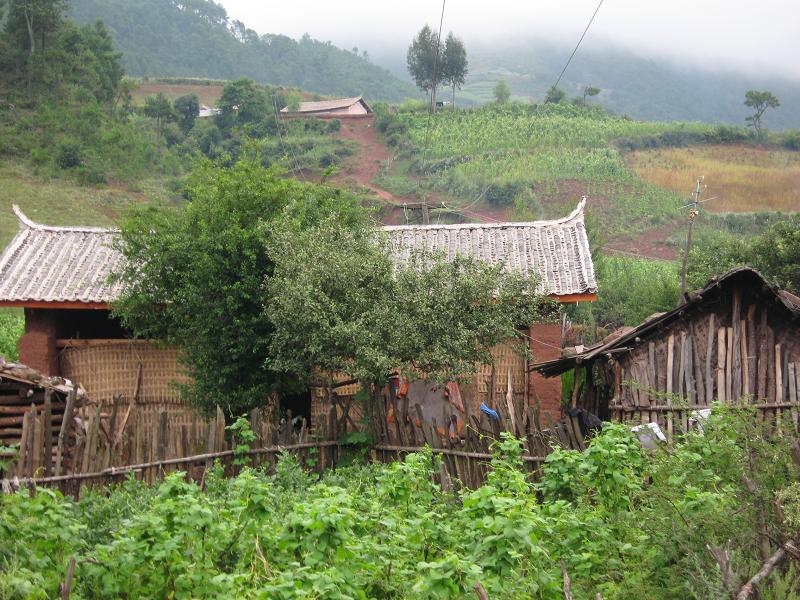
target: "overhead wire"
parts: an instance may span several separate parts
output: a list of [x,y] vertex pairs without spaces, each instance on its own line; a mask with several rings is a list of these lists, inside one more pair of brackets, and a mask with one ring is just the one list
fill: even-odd
[[[279,118],[279,114],[277,98],[275,95],[272,95],[272,102],[274,110],[274,114],[276,125],[276,132],[277,130],[280,145],[284,153],[287,157],[287,159],[291,159],[290,164],[290,170],[294,175],[295,169],[298,173],[302,171],[299,166],[299,162],[291,147],[284,143],[281,131],[281,123]],[[292,160],[294,164],[292,168]],[[287,146],[289,151],[287,153]]]
[[[605,0],[600,0],[572,52],[551,88],[556,88],[560,82],[594,21]],[[474,206],[485,196],[492,184],[491,180],[478,197],[467,206],[468,209]],[[518,140],[515,138],[516,150],[521,154],[525,154]],[[479,217],[500,222],[484,215],[480,215],[477,213],[468,213],[473,214]],[[541,104],[537,104],[536,111],[539,111]],[[426,148],[423,148],[423,166],[424,164],[424,155]],[[429,114],[428,126],[430,123],[430,112]],[[426,138],[426,147],[427,145],[427,136]]]
[[552,87],[553,88],[557,87],[581,44],[605,0],[600,0],[594,12],[582,34],[565,65]]

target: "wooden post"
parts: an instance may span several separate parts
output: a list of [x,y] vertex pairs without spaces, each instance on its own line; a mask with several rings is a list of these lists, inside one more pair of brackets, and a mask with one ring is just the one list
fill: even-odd
[[711,365],[715,332],[715,314],[711,313],[709,316],[709,322],[707,336],[706,360],[705,369],[706,403],[711,404],[714,398],[713,392],[714,384],[714,380],[712,372]]
[[86,438],[83,457],[82,468],[82,472],[88,472],[90,467],[90,462],[96,449],[96,443],[100,420],[101,408],[99,404],[97,404],[95,411],[86,431]]
[[27,452],[28,444],[28,437],[33,434],[30,431],[30,423],[29,414],[27,411],[23,414],[22,429],[17,464],[17,476],[21,478],[29,475],[26,471],[25,467],[28,460]]
[[42,452],[44,444],[44,427],[43,416],[41,413],[37,414],[36,406],[32,402],[31,409],[33,428],[32,442],[30,447],[31,451],[31,476],[36,476],[40,468],[43,464]]
[[673,380],[674,358],[674,334],[670,334],[668,338],[667,347],[667,361],[666,384],[666,391],[669,398],[673,393]]
[[742,395],[742,364],[740,332],[741,318],[741,290],[735,289],[733,295],[731,323],[731,338],[729,341],[729,347],[731,351],[731,384],[729,398],[733,400],[739,400]]
[[733,347],[733,331],[732,327],[726,327],[726,344],[725,381],[726,389],[725,393],[727,402],[730,402],[735,399],[732,396],[732,369]]
[[55,475],[58,476],[62,474],[63,461],[65,446],[69,430],[71,426],[73,412],[76,400],[76,392],[74,388],[68,393],[64,412],[61,425],[58,436],[56,456]]
[[43,446],[44,452],[43,461],[44,473],[46,477],[52,475],[52,458],[53,443],[52,420],[52,395],[53,393],[51,389],[46,389],[44,396],[43,425]]
[[760,322],[758,330],[757,382],[756,396],[758,400],[767,398],[767,387],[766,383],[768,362],[767,333],[768,326],[767,321],[767,313],[766,309],[762,309]]
[[225,420],[224,413],[218,404],[216,410],[216,419],[215,424],[216,430],[215,435],[216,447],[216,451],[221,451],[225,449]]
[[781,344],[779,343],[775,345],[775,379],[776,393],[775,402],[778,403],[782,402],[784,398],[783,389],[783,384]]
[[719,402],[726,402],[725,363],[725,355],[726,347],[725,340],[726,328],[721,326],[718,330],[717,335],[717,398]]
[[742,378],[741,394],[748,396],[752,394],[750,386],[750,377],[748,353],[748,346],[747,323],[745,320],[741,320],[740,325],[740,337],[741,345],[740,350],[741,356]]

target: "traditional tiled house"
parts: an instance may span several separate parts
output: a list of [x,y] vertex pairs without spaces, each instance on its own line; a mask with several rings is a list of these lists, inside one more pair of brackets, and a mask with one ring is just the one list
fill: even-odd
[[373,114],[373,110],[364,100],[361,96],[357,97],[309,102],[301,102],[296,110],[290,110],[285,106],[281,111],[281,118],[313,117],[318,118],[348,118],[371,117]]
[[[82,384],[93,399],[109,401],[116,392],[143,403],[180,405],[180,397],[171,382],[185,380],[178,365],[176,350],[145,340],[131,340],[119,322],[111,315],[110,305],[122,291],[118,284],[109,283],[109,275],[122,264],[123,256],[113,245],[117,232],[112,229],[84,227],[54,227],[33,223],[15,207],[21,228],[0,258],[0,305],[22,307],[25,311],[25,333],[20,341],[20,361],[49,375],[60,375]],[[590,301],[596,298],[596,283],[584,222],[584,200],[568,217],[556,220],[518,223],[394,226],[384,228],[390,237],[393,256],[399,262],[407,261],[411,251],[424,248],[445,253],[446,258],[462,253],[537,277],[541,291],[564,303]],[[555,414],[559,410],[560,382],[529,374],[527,362],[505,345],[495,348],[497,366],[495,384],[498,394],[505,394],[510,373],[514,393],[530,405],[538,398],[543,409]],[[561,325],[556,322],[532,324],[529,330],[533,355],[541,361],[561,355]],[[487,391],[490,370],[483,367],[465,395],[477,402]],[[320,396],[311,395],[312,414]]]

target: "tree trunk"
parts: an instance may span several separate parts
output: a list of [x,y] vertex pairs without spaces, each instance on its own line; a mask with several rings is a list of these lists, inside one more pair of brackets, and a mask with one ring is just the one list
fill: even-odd
[[26,7],[23,11],[24,16],[28,33],[30,47],[29,50],[29,62],[28,69],[27,88],[30,93],[32,84],[34,63],[35,45],[35,37],[33,27],[33,20],[32,7]]

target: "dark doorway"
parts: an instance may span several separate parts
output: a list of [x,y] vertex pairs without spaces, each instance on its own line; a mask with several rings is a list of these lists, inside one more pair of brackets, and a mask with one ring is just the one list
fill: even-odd
[[295,422],[299,425],[300,419],[305,418],[307,427],[311,427],[311,393],[309,389],[303,392],[295,394],[288,394],[281,397],[279,402],[279,406],[282,416],[288,415],[289,410],[293,420],[300,418]]

